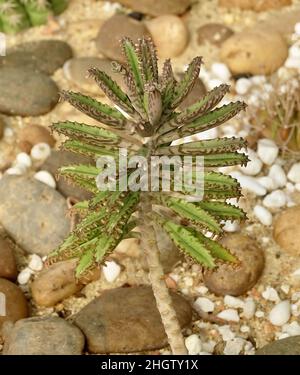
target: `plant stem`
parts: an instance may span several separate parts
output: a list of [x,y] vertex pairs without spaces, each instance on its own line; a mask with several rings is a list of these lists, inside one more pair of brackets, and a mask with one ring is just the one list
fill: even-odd
[[156,302],[168,340],[169,344],[174,355],[179,355],[188,354],[185,346],[183,337],[173,304],[172,300],[165,282],[163,269],[160,260],[155,231],[151,219],[148,214],[152,212],[152,206],[149,195],[142,193],[141,200],[141,208],[140,213],[142,236],[142,243],[146,256],[149,269],[149,276]]

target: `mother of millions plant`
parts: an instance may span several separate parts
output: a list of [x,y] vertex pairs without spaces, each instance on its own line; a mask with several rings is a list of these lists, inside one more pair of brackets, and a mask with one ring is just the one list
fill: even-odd
[[[199,75],[202,59],[198,56],[191,61],[180,83],[174,77],[170,60],[165,61],[160,77],[158,72],[156,52],[151,39],[140,39],[136,45],[129,38],[124,38],[121,43],[127,64],[114,62],[111,67],[122,75],[126,88],[125,92],[105,73],[95,68],[88,71],[115,106],[111,107],[82,94],[68,91],[61,92],[61,97],[79,110],[99,122],[99,127],[68,121],[52,124],[52,130],[69,137],[63,145],[64,149],[90,156],[96,160],[103,156],[111,156],[117,160],[120,148],[128,148],[128,156],[143,155],[150,162],[152,156],[202,156],[204,161],[204,195],[200,201],[191,201],[189,189],[179,192],[151,191],[99,191],[97,180],[100,170],[96,165],[74,165],[61,167],[58,173],[94,194],[92,200],[76,203],[75,208],[82,215],[82,220],[59,248],[48,257],[48,264],[67,259],[78,258],[76,277],[80,278],[96,266],[104,263],[106,258],[124,238],[129,238],[140,234],[141,243],[148,262],[150,279],[157,305],[173,354],[187,354],[181,331],[164,278],[156,237],[161,228],[166,232],[174,243],[186,256],[208,268],[217,267],[220,262],[237,262],[237,259],[217,241],[223,231],[222,220],[241,220],[246,216],[241,209],[226,202],[228,198],[240,197],[241,193],[240,185],[234,178],[211,170],[212,167],[230,166],[247,163],[247,155],[236,152],[247,145],[242,138],[221,138],[188,142],[180,145],[174,145],[173,141],[216,127],[234,116],[246,106],[240,101],[215,108],[229,90],[229,86],[223,83],[180,112],[175,110],[190,92]],[[136,178],[130,169],[127,177]],[[117,183],[125,176],[119,173]],[[138,226],[139,232],[133,231]]]

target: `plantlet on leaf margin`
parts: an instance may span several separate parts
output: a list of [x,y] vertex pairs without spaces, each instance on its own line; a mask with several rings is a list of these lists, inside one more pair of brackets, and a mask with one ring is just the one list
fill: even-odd
[[[231,103],[214,109],[220,102],[228,90],[228,86],[222,85],[200,98],[197,102],[180,112],[175,110],[190,92],[199,74],[202,58],[196,57],[190,64],[180,82],[175,81],[170,60],[165,61],[162,76],[159,77],[155,47],[150,39],[141,39],[135,46],[129,38],[124,38],[121,43],[128,64],[114,63],[114,69],[123,75],[126,88],[126,93],[105,73],[95,68],[90,69],[90,73],[111,101],[115,103],[114,108],[79,93],[71,92],[62,92],[62,98],[87,115],[99,121],[99,127],[67,121],[53,124],[52,130],[69,137],[63,147],[69,150],[92,156],[96,159],[101,155],[114,155],[122,145],[126,144],[133,154],[146,154],[149,160],[153,155],[182,155],[203,156],[205,167],[218,167],[230,165],[246,164],[248,160],[246,154],[236,152],[247,145],[242,138],[227,138],[196,141],[176,146],[171,145],[172,141],[204,131],[220,125],[245,108],[245,104],[241,102]],[[94,166],[73,165],[60,168],[60,174],[76,184],[94,193],[94,197],[90,201],[81,202],[74,206],[81,214],[83,218],[63,244],[48,257],[48,264],[59,261],[74,258],[78,259],[76,275],[79,278],[96,266],[103,263],[107,257],[123,239],[137,235],[133,230],[138,224],[141,235],[141,243],[146,255],[149,267],[149,275],[157,304],[173,354],[186,354],[183,336],[165,283],[163,270],[159,260],[159,253],[156,236],[163,229],[177,246],[186,256],[208,268],[215,268],[220,261],[237,262],[236,258],[216,240],[223,232],[221,220],[242,220],[246,217],[242,210],[227,203],[226,199],[241,196],[241,190],[238,181],[231,177],[209,169],[204,171],[204,196],[201,202],[188,202],[189,193],[184,191],[177,193],[170,192],[98,191],[95,180],[100,171]]]

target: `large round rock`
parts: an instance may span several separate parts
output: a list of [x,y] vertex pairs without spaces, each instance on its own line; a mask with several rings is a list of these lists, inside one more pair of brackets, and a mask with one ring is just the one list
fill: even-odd
[[57,86],[51,78],[40,72],[32,69],[20,67],[6,67],[4,66],[0,68],[0,112],[10,115],[17,116],[37,116],[42,115],[50,111],[57,103],[59,98]]
[[242,295],[253,287],[261,275],[264,267],[264,256],[262,250],[260,249],[255,241],[248,237],[240,234],[230,234],[222,240],[223,245],[231,251],[239,260],[239,265],[234,265],[230,263],[225,263],[213,270],[207,270],[204,274],[204,283],[209,289],[209,290],[218,295],[231,295],[235,296]]
[[59,68],[63,65],[65,61],[71,58],[73,54],[70,46],[65,42],[57,40],[41,40],[43,41],[29,42],[18,45],[10,51],[9,50],[7,56],[0,60],[0,64],[10,67],[30,68],[36,71],[39,71],[51,75]]
[[[75,322],[84,333],[86,337],[89,351],[93,353],[118,353],[137,352],[160,348],[167,345],[167,339],[155,301],[153,293],[150,287],[146,286],[140,286],[129,288],[118,288],[106,291],[98,298],[93,301],[80,311],[75,318]],[[192,314],[190,305],[184,298],[172,292],[173,305],[176,311],[179,322],[182,327],[190,323]]]
[[5,341],[4,352],[5,355],[78,355],[82,354],[85,340],[83,335],[77,327],[66,321],[61,318],[55,317],[32,317],[34,318],[23,319],[17,322],[12,329],[11,332],[7,332]]
[[292,336],[294,337],[289,337],[284,339],[278,340],[264,346],[256,351],[256,355],[300,355],[300,336]]
[[[47,160],[43,164],[40,168],[41,170],[45,170],[53,175],[57,174],[59,168],[63,166],[79,164],[89,164],[93,165],[95,164],[94,160],[88,157],[63,150],[57,151],[53,150]],[[72,185],[63,177],[59,176],[57,183],[57,188],[61,194],[67,197],[73,197],[81,201],[83,200],[90,199],[92,195],[91,193],[77,186]]]
[[26,318],[28,315],[28,309],[27,302],[23,293],[20,288],[19,288],[13,283],[5,279],[0,278],[0,329],[4,322],[14,322],[20,319]]
[[141,22],[122,14],[117,14],[105,21],[103,24],[95,41],[98,50],[105,56],[113,60],[124,62],[125,60],[120,44],[120,40],[125,36],[130,38],[135,42],[137,42],[138,38],[142,38],[144,36],[149,36],[146,26]]
[[30,253],[36,253],[42,256],[46,255],[60,244],[68,234],[70,229],[70,220],[66,218],[67,208],[66,200],[60,193],[47,185],[30,177],[5,175],[0,182],[0,221],[8,233],[22,248]]
[[274,223],[274,233],[273,233],[275,241],[279,244],[284,251],[293,256],[300,256],[300,206],[295,206],[286,209],[279,214],[276,219]]
[[232,36],[223,43],[220,53],[221,59],[223,62],[227,64],[233,74],[242,74],[265,75],[274,73],[277,69],[283,65],[288,55],[288,48],[287,44],[281,35],[276,30],[260,27],[250,29],[245,30]]

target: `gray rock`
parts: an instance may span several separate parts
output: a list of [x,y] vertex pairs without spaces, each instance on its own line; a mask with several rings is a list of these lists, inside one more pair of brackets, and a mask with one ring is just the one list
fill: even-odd
[[0,329],[5,322],[14,322],[20,319],[26,318],[28,315],[28,308],[26,299],[23,293],[20,288],[10,281],[6,280],[7,279],[0,278],[0,294],[1,302],[3,302],[3,298],[5,298],[5,304],[1,303],[0,316]]
[[84,336],[78,328],[61,318],[55,317],[32,317],[34,318],[23,319],[17,322],[10,331],[6,332],[5,337],[4,355],[81,355],[84,347]]
[[17,116],[38,116],[49,112],[57,103],[59,98],[57,85],[55,84],[53,80],[43,73],[28,68],[20,67],[6,67],[4,66],[0,68],[0,85],[1,89],[0,94],[0,112],[5,114]]
[[256,351],[256,355],[300,355],[300,336],[293,336],[284,339],[278,340],[264,346]]
[[146,27],[143,23],[136,20],[132,18],[122,14],[116,14],[104,22],[95,41],[97,49],[105,56],[113,60],[124,62],[126,61],[125,57],[122,52],[120,44],[121,39],[126,36],[130,38],[135,42],[140,38],[150,35]]
[[143,13],[154,16],[159,16],[165,14],[181,14],[185,12],[191,4],[193,2],[190,0],[165,0],[161,1],[145,0],[110,0],[110,1],[119,3],[133,10],[138,12]]
[[5,58],[1,58],[0,62],[3,66],[28,68],[42,72],[46,74],[51,75],[59,68],[63,66],[64,62],[71,58],[73,54],[70,46],[65,42],[58,40],[43,40],[41,41],[24,43],[15,47],[9,52]]
[[[136,352],[162,348],[167,345],[167,339],[155,301],[151,287],[147,286],[140,286],[129,288],[118,288],[106,291],[80,311],[75,318],[75,324],[82,330],[86,337],[89,351],[93,353],[119,353]],[[174,293],[171,293],[175,309],[181,326],[183,327],[187,325],[191,322],[192,312],[189,303],[182,297]]]
[[70,224],[69,220],[66,216],[67,206],[65,199],[61,194],[49,186],[30,177],[5,175],[0,181],[0,194],[1,198],[0,205],[0,221],[9,234],[22,248],[30,253],[36,253],[42,256],[46,255],[60,244],[68,234],[70,229]]
[[[71,152],[65,151],[53,151],[49,157],[43,164],[39,169],[49,171],[52,175],[56,175],[58,170],[61,166],[65,166],[75,164],[90,164],[95,165],[95,162],[91,158],[81,155],[75,154]],[[73,197],[79,200],[85,200],[91,198],[92,194],[89,192],[76,186],[72,185],[63,177],[58,177],[57,188],[65,197]]]
[[64,65],[64,72],[67,79],[71,81],[81,89],[92,93],[97,94],[101,93],[104,95],[103,91],[101,89],[97,84],[92,77],[89,77],[88,72],[89,68],[95,67],[108,74],[111,78],[117,82],[120,87],[124,86],[123,80],[121,75],[113,72],[111,65],[111,60],[106,59],[102,59],[95,57],[80,57],[78,58],[74,58],[68,61]]

